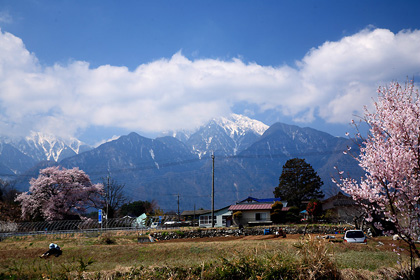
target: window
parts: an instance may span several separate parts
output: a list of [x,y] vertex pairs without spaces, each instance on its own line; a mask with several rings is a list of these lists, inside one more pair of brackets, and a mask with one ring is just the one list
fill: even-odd
[[255,216],[255,220],[258,221],[262,221],[267,220],[267,213],[256,213]]
[[[200,216],[200,224],[211,224],[211,216]],[[214,218],[214,222],[216,225],[216,215]]]
[[200,216],[200,224],[208,224],[209,222],[209,216]]

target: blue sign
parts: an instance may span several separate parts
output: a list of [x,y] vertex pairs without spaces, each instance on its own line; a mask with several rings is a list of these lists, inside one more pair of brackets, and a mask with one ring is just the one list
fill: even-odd
[[98,222],[101,223],[102,223],[102,209],[99,209],[98,212]]

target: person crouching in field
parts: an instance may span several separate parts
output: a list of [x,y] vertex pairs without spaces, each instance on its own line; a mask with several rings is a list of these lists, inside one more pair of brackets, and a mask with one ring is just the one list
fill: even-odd
[[52,255],[56,255],[54,256],[58,257],[62,254],[62,250],[61,249],[57,244],[51,243],[49,246],[49,250],[39,257],[43,258],[47,258]]

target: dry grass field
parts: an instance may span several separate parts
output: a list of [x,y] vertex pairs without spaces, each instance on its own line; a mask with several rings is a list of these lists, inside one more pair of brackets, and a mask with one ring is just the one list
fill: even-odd
[[[49,235],[8,238],[0,242],[0,278],[15,279],[184,279],[334,279],[395,279],[405,271],[405,264],[409,259],[405,250],[399,255],[392,250],[404,247],[401,243],[382,237],[369,240],[368,244],[345,244],[341,242],[331,242],[311,236],[290,235],[285,238],[276,238],[272,235],[191,239],[180,239],[147,243],[138,243],[138,234],[131,232],[116,232],[112,233],[104,233],[98,236],[77,234],[73,235]],[[50,242],[58,243],[63,251],[63,256],[44,259],[38,257],[46,251]],[[339,237],[335,240],[340,241]]]

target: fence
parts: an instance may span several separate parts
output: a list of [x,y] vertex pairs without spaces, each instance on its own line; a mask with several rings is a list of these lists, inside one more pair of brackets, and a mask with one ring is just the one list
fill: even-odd
[[100,223],[96,220],[92,219],[80,220],[58,221],[30,222],[14,223],[16,222],[6,222],[0,221],[0,237],[20,235],[43,234],[70,233],[88,231],[111,230],[116,230],[120,229],[127,230],[137,230],[145,228],[142,224],[139,224],[136,218],[124,217],[125,218],[120,218],[104,220]]

